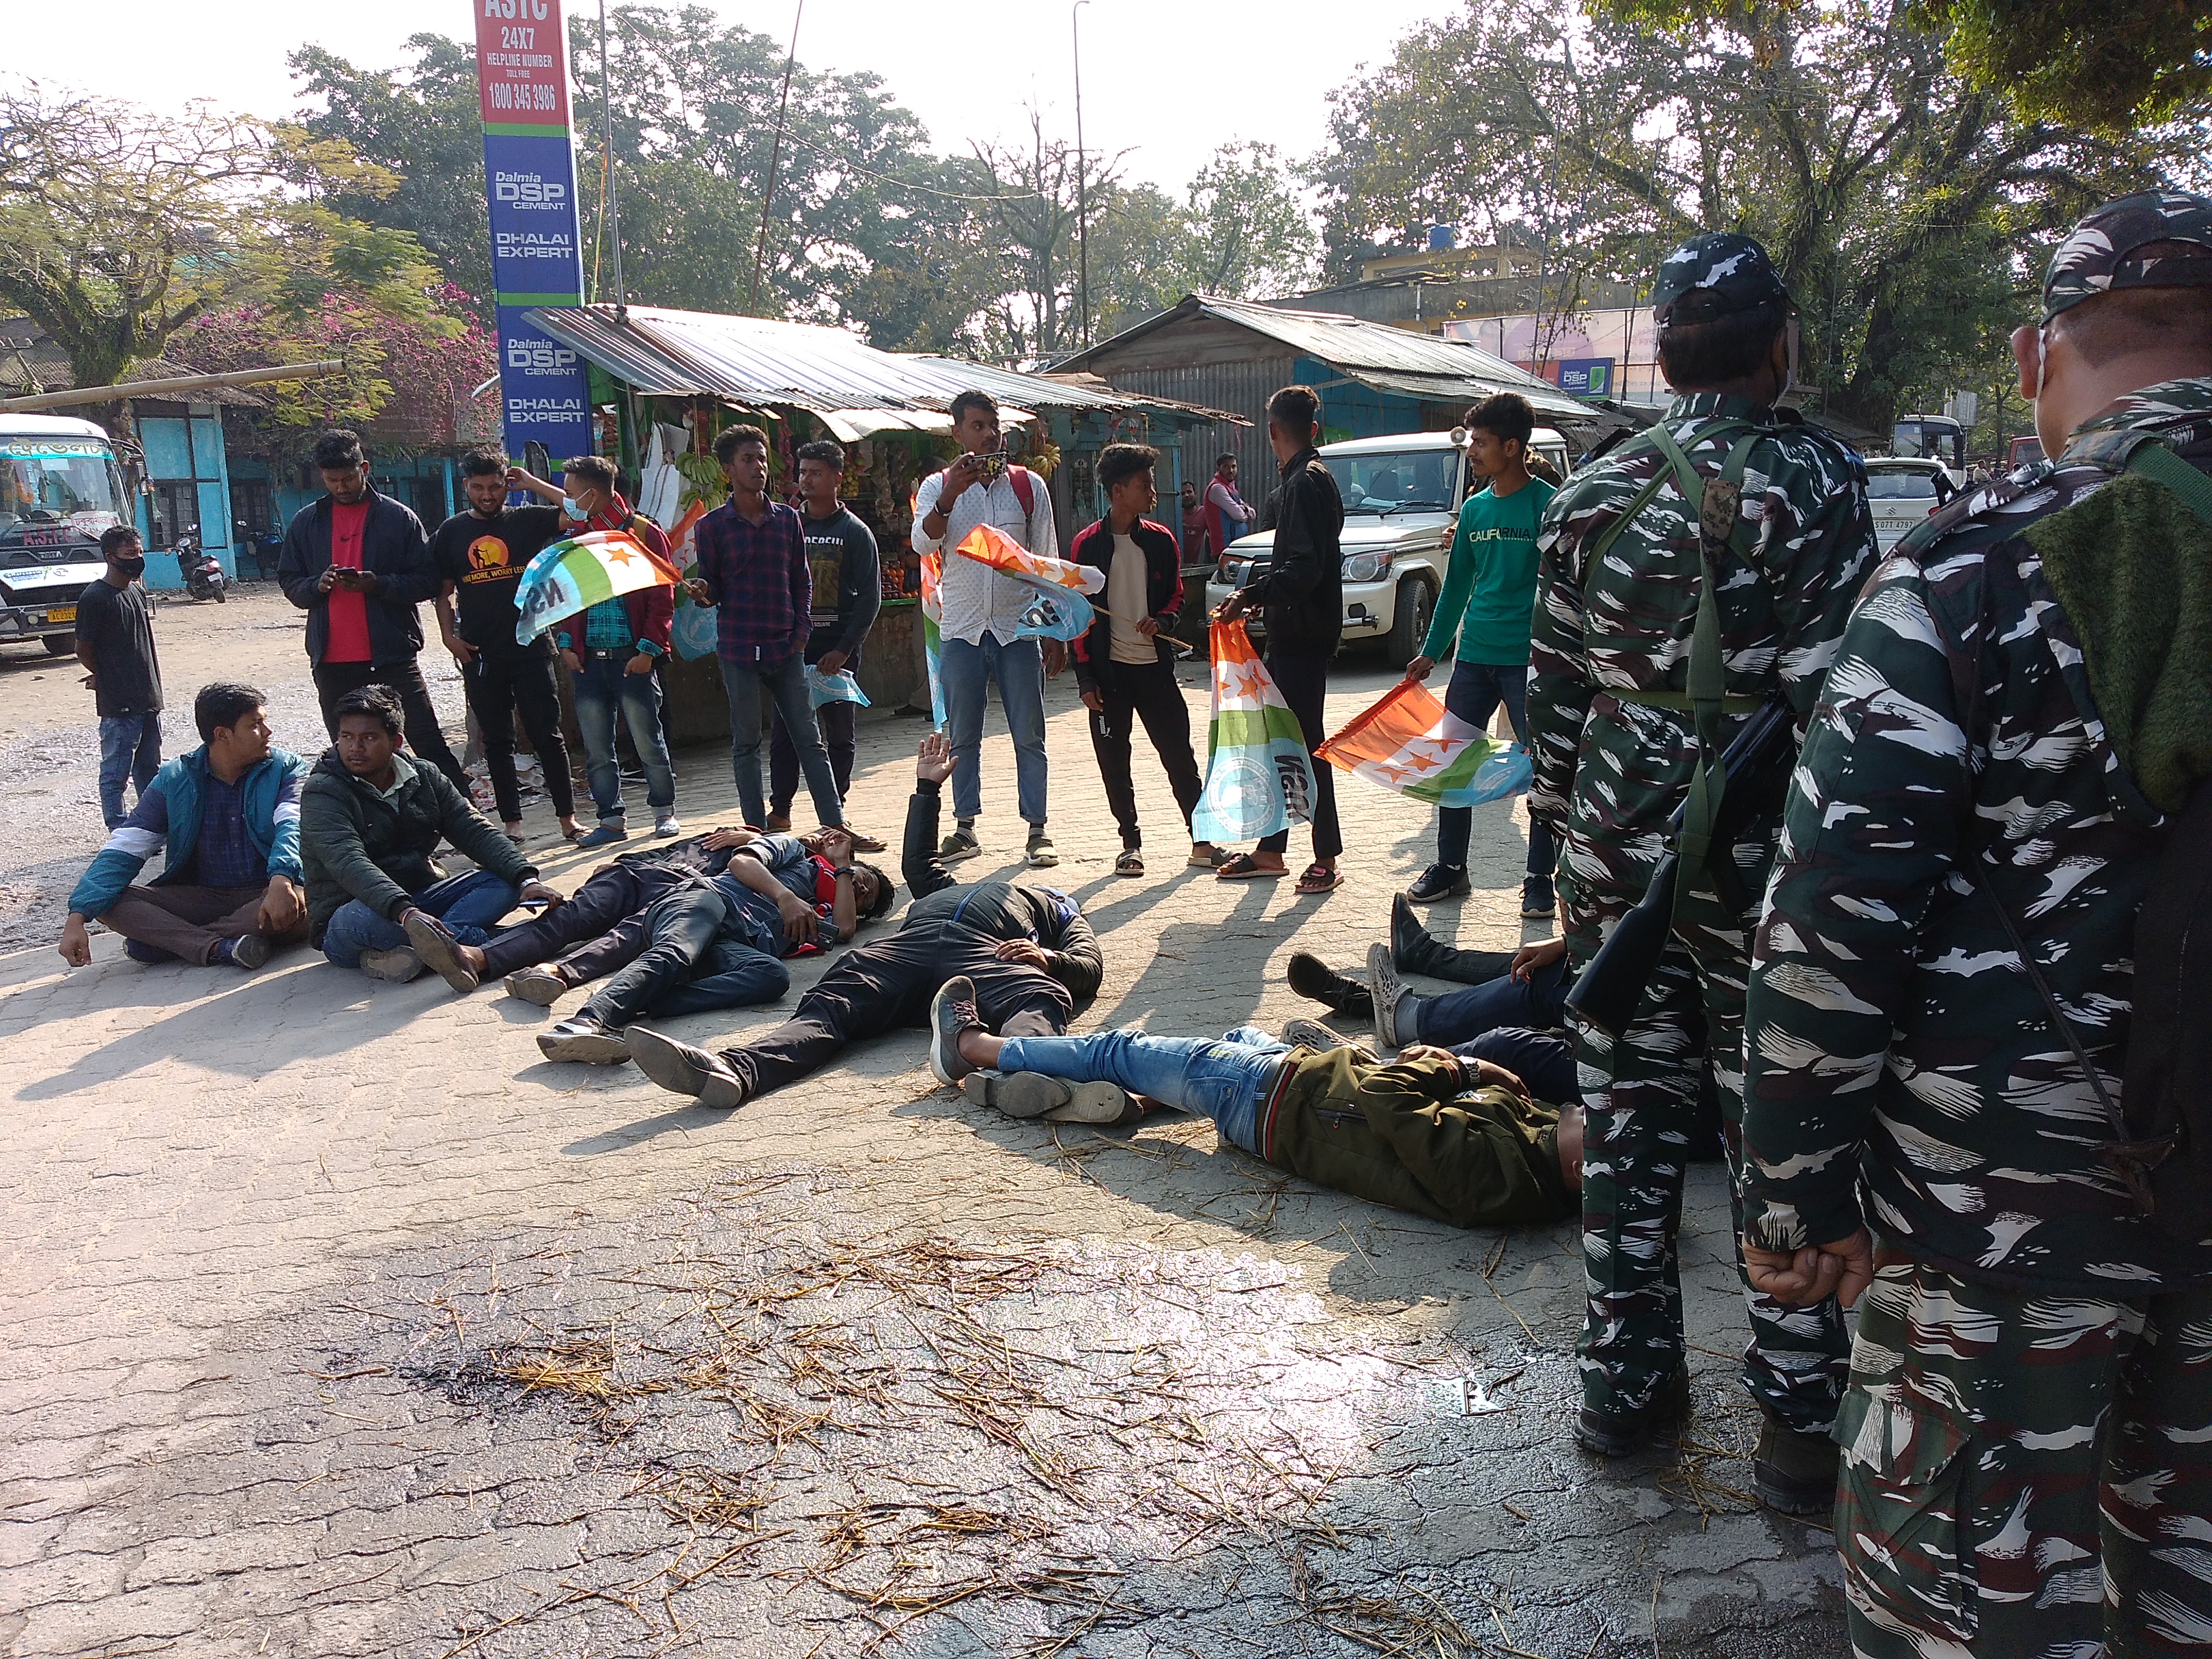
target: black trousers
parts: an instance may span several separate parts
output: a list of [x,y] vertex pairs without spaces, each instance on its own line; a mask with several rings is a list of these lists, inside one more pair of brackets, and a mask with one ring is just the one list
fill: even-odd
[[480,648],[462,670],[466,699],[478,722],[489,778],[502,823],[514,823],[520,819],[520,790],[515,774],[514,727],[517,713],[539,757],[548,794],[559,817],[574,814],[574,799],[569,759],[561,726],[559,699],[552,653],[507,645]]
[[1187,826],[1203,790],[1203,782],[1191,748],[1188,709],[1176,680],[1173,663],[1157,661],[1150,664],[1107,663],[1099,665],[1097,677],[1104,709],[1091,714],[1088,724],[1107,799],[1126,849],[1142,846],[1131,770],[1133,726],[1139,720],[1164,769]]
[[[1299,720],[1310,753],[1320,747],[1329,737],[1324,708],[1329,659],[1328,654],[1268,651],[1265,665],[1289,708]],[[1343,848],[1334,785],[1334,768],[1316,757],[1312,762],[1314,795],[1310,821],[1314,857],[1316,861],[1340,855]],[[1290,834],[1285,830],[1260,841],[1257,850],[1279,854],[1286,850]]]
[[372,684],[385,686],[401,697],[406,743],[418,757],[435,765],[466,798],[470,786],[465,771],[445,739],[415,656],[371,665],[367,663],[317,663],[311,669],[324,719],[334,744],[338,724],[334,711],[337,700],[348,692]]
[[498,932],[485,947],[485,978],[501,977],[521,968],[552,960],[581,943],[599,938],[684,881],[685,872],[656,866],[612,863],[594,872],[570,899],[533,919]]
[[1064,1035],[1074,1008],[1067,989],[1039,969],[1000,961],[994,955],[1001,940],[957,923],[935,922],[906,928],[891,938],[848,950],[799,1001],[791,1018],[750,1043],[721,1051],[750,1098],[797,1081],[821,1068],[851,1042],[926,1023],[930,1000],[949,978],[965,974],[976,984],[978,1016],[987,1026],[1006,1036]]
[[[857,748],[857,703],[841,702],[823,704],[814,711],[817,729],[830,761],[833,777],[841,799],[848,796]],[[780,708],[772,709],[769,745],[769,806],[775,815],[787,817],[799,785],[800,769],[798,754]]]

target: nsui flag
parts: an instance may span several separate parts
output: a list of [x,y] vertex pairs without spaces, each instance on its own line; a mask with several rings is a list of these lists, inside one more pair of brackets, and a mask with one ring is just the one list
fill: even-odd
[[1211,630],[1213,677],[1208,765],[1202,796],[1192,815],[1194,840],[1231,842],[1261,838],[1309,821],[1313,787],[1310,763],[1301,726],[1263,667],[1243,622],[1213,623]]
[[1518,747],[1490,738],[1485,732],[1449,712],[1419,681],[1405,680],[1315,752],[1345,772],[1417,799],[1449,807],[1466,807],[1526,792],[1534,771],[1527,753]]

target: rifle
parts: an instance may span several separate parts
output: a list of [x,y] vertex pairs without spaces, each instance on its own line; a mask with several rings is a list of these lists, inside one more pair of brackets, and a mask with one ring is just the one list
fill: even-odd
[[[1720,762],[1726,783],[1705,867],[1724,903],[1740,913],[1751,902],[1732,860],[1733,845],[1746,825],[1778,808],[1796,762],[1795,711],[1778,691],[1749,716],[1727,747]],[[1655,868],[1644,898],[1620,920],[1565,999],[1565,1006],[1591,1027],[1617,1042],[1627,1027],[1673,932],[1677,907],[1679,852],[1669,851]],[[1669,830],[1679,837],[1686,809],[1676,810]]]

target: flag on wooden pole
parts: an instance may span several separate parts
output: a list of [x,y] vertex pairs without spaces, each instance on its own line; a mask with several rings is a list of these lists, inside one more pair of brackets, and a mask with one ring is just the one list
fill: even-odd
[[1532,780],[1533,766],[1524,749],[1491,738],[1484,731],[1447,710],[1420,682],[1406,679],[1314,752],[1346,773],[1413,799],[1449,807],[1466,807],[1526,792]]

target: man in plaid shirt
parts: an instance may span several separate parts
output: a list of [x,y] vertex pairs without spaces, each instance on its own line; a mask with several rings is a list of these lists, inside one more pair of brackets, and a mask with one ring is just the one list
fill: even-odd
[[695,535],[699,575],[688,585],[693,598],[718,605],[718,657],[728,700],[733,774],[744,822],[760,826],[767,817],[760,758],[764,727],[763,695],[772,700],[790,734],[821,824],[842,825],[842,799],[816,725],[805,679],[804,651],[811,629],[811,579],[799,518],[793,507],[768,499],[769,441],[761,428],[739,424],[721,433],[714,451],[732,488],[729,501],[702,518]]

